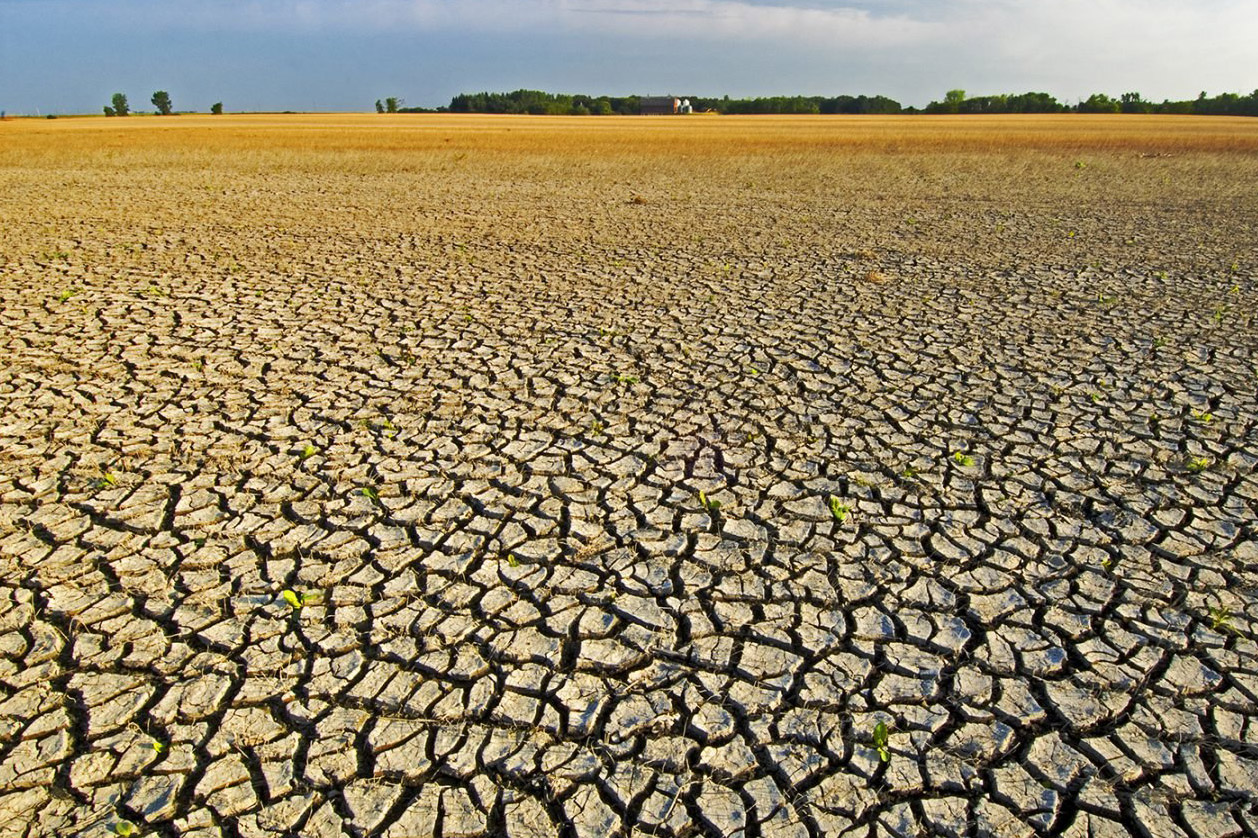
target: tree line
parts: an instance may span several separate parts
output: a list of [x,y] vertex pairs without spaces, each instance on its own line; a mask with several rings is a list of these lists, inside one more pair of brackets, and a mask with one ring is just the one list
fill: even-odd
[[[919,114],[1122,113],[1223,115],[1232,116],[1258,116],[1258,89],[1247,95],[1226,93],[1210,97],[1203,91],[1196,100],[1152,102],[1144,99],[1139,93],[1129,92],[1114,98],[1099,92],[1071,106],[1044,92],[1033,92],[969,97],[964,90],[951,90],[939,101],[933,101],[923,108],[905,107],[886,96],[781,96],[746,98],[687,96],[695,112],[713,112],[723,114]],[[568,115],[635,115],[640,113],[640,96],[613,97],[547,93],[543,91],[523,89],[509,92],[462,93],[454,96],[448,106],[434,109],[441,112],[503,114]],[[399,108],[396,112],[423,112],[424,108]]]
[[[559,115],[638,115],[642,97],[635,95],[621,97],[572,94],[554,94],[536,90],[521,89],[509,92],[485,92],[455,95],[448,106],[437,110],[460,113]],[[694,111],[736,114],[818,114],[901,113],[900,103],[886,97],[861,95],[829,97],[782,96],[736,99],[728,97],[688,97]],[[418,111],[422,109],[401,109],[405,112]]]
[[[127,96],[123,93],[119,92],[112,95],[110,104],[102,107],[106,117],[125,117],[130,115],[131,111]],[[174,112],[171,98],[168,92],[160,90],[153,93],[151,100],[157,115],[170,115]],[[210,111],[213,114],[223,114],[223,108],[222,101],[212,104]]]
[[967,97],[964,90],[953,90],[946,94],[943,101],[932,102],[921,112],[966,114],[1049,113],[1065,112],[1096,113],[1190,114],[1227,116],[1258,116],[1258,89],[1247,95],[1226,93],[1211,97],[1203,90],[1195,100],[1153,102],[1145,99],[1137,92],[1122,93],[1117,99],[1101,93],[1094,94],[1072,106],[1061,103],[1045,93]]

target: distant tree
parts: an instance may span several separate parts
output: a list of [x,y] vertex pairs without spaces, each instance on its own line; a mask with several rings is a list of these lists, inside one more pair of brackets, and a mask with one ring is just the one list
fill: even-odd
[[129,106],[127,98],[123,93],[119,92],[112,95],[112,108],[116,116],[124,117],[129,115]]
[[385,108],[383,103],[379,98],[375,102],[375,109],[377,113],[385,113]]
[[172,111],[172,104],[169,95],[166,91],[159,90],[154,92],[151,98],[151,102],[157,109],[158,115],[170,115]]
[[211,114],[217,115],[221,115],[223,112],[223,106],[222,102],[217,102],[212,105],[210,110]]
[[1146,102],[1142,99],[1140,94],[1135,92],[1129,92],[1121,94],[1120,101],[1120,108],[1123,113],[1149,113],[1153,108],[1152,103]]
[[1121,102],[1111,99],[1108,95],[1098,93],[1092,95],[1085,101],[1079,104],[1078,110],[1082,113],[1116,113],[1120,112]]
[[955,89],[947,92],[942,102],[932,102],[927,105],[925,112],[933,114],[955,114],[961,112],[961,107],[966,100],[966,95],[964,90],[960,89]]
[[1065,110],[1065,106],[1061,104],[1053,97],[1046,93],[1040,92],[1029,92],[1022,94],[1007,96],[1006,104],[1010,113],[1056,113]]
[[116,113],[113,107],[107,105],[103,107],[105,117],[115,117]]
[[387,97],[385,100],[385,108],[386,112],[392,114],[398,112],[399,105],[402,101],[397,97]]

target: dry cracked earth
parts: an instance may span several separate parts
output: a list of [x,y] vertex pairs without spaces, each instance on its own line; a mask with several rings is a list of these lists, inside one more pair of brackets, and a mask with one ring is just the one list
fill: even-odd
[[351,152],[332,134],[303,151],[230,153],[200,134],[159,149],[123,132],[71,161],[69,127],[0,167],[0,596],[0,822],[7,835],[388,836],[1248,835],[1258,834],[1257,399],[1254,156],[1142,155],[1130,151],[769,153],[598,156],[548,149],[546,133],[496,155],[439,121],[406,157]]

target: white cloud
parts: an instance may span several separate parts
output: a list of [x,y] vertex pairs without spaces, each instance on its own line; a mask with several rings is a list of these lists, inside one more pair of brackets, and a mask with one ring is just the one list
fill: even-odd
[[823,7],[804,4],[760,4],[735,0],[692,0],[666,3],[653,0],[563,0],[558,4],[564,23],[569,27],[682,40],[777,41],[785,50],[799,45],[857,46],[864,48],[906,46],[925,41],[940,33],[940,25],[903,16],[876,16],[866,9],[838,5]]
[[[96,51],[98,64],[143,75],[149,67],[176,68],[188,44],[215,43],[227,75],[239,50],[249,66],[275,66],[319,91],[334,83],[374,89],[385,80],[443,86],[427,100],[474,87],[542,86],[572,91],[623,93],[655,88],[748,95],[779,93],[881,93],[918,106],[956,87],[975,95],[1043,90],[1066,102],[1098,92],[1138,91],[1150,98],[1192,98],[1200,89],[1246,93],[1258,87],[1258,0],[262,0],[0,0],[0,65],[6,80],[36,103],[51,97],[49,77],[76,69],[66,58]],[[243,86],[266,90],[254,71]],[[60,45],[53,50],[18,48],[48,43]],[[126,42],[125,52],[100,46]],[[275,99],[292,96],[286,87]]]

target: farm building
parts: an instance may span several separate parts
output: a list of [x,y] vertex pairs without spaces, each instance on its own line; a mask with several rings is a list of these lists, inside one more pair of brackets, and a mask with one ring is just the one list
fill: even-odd
[[640,100],[640,114],[645,115],[665,115],[679,113],[682,101],[674,97],[642,96]]

